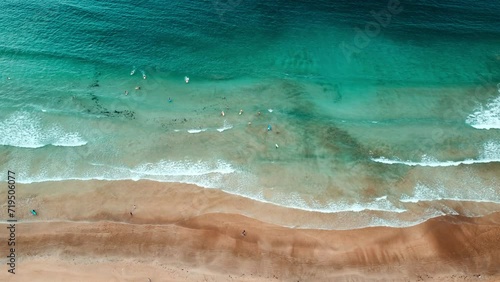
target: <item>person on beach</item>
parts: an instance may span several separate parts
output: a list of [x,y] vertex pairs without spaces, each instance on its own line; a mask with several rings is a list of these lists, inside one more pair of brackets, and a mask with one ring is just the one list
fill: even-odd
[[243,237],[247,236],[246,235],[246,230],[243,230],[241,234],[242,234]]

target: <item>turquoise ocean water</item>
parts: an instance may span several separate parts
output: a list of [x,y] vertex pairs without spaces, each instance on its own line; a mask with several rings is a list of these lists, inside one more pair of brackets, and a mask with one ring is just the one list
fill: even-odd
[[482,215],[498,210],[500,201],[500,3],[493,1],[401,1],[398,6],[393,1],[357,4],[350,1],[177,1],[30,1],[7,0],[0,3],[0,171],[14,170],[22,183],[72,179],[149,179],[159,181],[192,183],[287,207],[332,214],[332,222],[308,227],[341,229],[377,225],[408,226],[442,214]]

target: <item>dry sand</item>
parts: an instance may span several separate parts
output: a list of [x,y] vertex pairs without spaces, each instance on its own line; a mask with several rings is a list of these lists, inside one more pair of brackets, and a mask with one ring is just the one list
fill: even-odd
[[[291,228],[265,223],[278,221],[292,225],[310,220],[327,222],[332,215],[293,210],[260,203],[214,190],[200,188],[193,185],[142,181],[66,181],[18,185],[16,212],[19,221],[16,226],[16,275],[7,273],[6,256],[9,250],[5,242],[0,245],[1,262],[0,281],[146,281],[226,281],[500,281],[500,212],[480,218],[468,218],[460,216],[438,217],[413,227],[403,228],[375,227],[353,230],[322,230]],[[3,242],[7,239],[6,223],[1,225]],[[6,204],[1,206],[0,214],[5,220],[7,208]],[[40,214],[35,217],[30,215],[29,209],[36,209]],[[0,199],[7,199],[5,188],[0,194]]]

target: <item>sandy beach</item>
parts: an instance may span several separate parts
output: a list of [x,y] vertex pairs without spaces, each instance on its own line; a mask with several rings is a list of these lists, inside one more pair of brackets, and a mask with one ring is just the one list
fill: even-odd
[[[7,272],[6,257],[9,251],[6,244],[0,250],[2,261],[1,281],[146,281],[226,281],[500,281],[500,212],[480,218],[470,218],[459,216],[444,216],[407,228],[372,227],[354,230],[325,230],[303,229],[294,224],[308,219],[328,221],[332,215],[312,213],[278,207],[227,194],[215,189],[204,189],[193,185],[144,181],[62,181],[24,185],[19,183],[16,193],[17,204],[16,245],[16,275]],[[6,219],[7,205],[3,202],[0,214]],[[269,224],[278,220],[296,228]],[[2,223],[2,238],[7,239],[6,223]],[[34,208],[39,214],[35,217],[28,212]],[[7,197],[5,189],[0,194],[3,200]]]

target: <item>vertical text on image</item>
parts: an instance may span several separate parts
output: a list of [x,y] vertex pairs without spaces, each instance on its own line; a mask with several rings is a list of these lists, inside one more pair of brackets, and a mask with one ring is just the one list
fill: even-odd
[[8,217],[7,221],[9,225],[7,227],[10,233],[9,233],[7,245],[9,246],[9,249],[7,259],[8,259],[7,264],[9,267],[8,272],[15,275],[16,259],[15,249],[16,243],[16,227],[15,223],[17,222],[16,215],[16,199],[15,195],[16,191],[16,183],[15,172],[9,170],[7,174],[8,189],[7,196],[7,213]]

